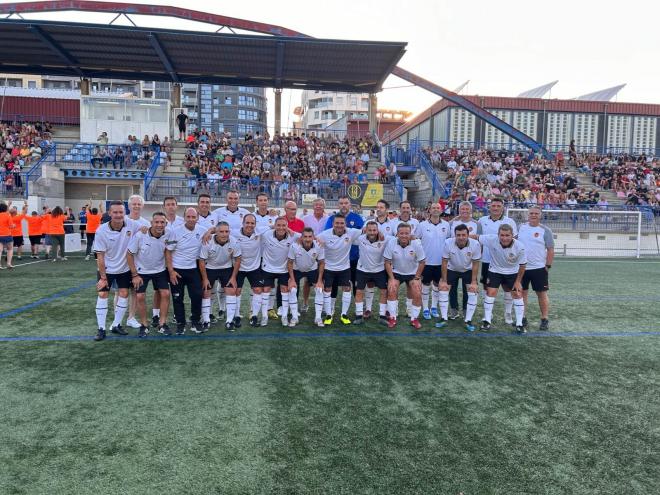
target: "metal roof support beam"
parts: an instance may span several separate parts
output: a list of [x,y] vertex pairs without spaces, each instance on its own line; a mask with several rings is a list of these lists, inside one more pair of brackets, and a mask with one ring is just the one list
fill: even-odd
[[277,43],[276,54],[276,71],[275,80],[276,88],[281,89],[282,80],[284,69],[284,60],[285,46],[284,42],[280,41]]
[[150,43],[154,49],[166,70],[170,75],[174,83],[180,83],[179,77],[174,68],[159,39],[155,33],[150,33],[148,37]]
[[42,42],[48,46],[50,50],[63,60],[81,77],[86,77],[84,73],[78,68],[79,63],[65,50],[48,34],[42,30],[39,26],[31,25],[28,27]]

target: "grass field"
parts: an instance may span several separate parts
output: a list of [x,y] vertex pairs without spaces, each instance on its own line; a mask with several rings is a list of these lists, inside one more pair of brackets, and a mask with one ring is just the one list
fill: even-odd
[[274,321],[265,329],[244,328],[231,336],[218,326],[203,337],[91,340],[95,332],[93,263],[72,258],[67,264],[35,263],[0,272],[0,413],[0,493],[130,493],[143,494],[326,493],[459,494],[577,493],[660,494],[660,291],[660,263],[646,261],[556,260],[551,276],[551,332],[535,332],[539,312],[531,305],[532,332],[524,336],[512,335],[503,324],[501,300],[497,303],[492,333],[467,335],[457,323],[437,332],[427,321],[420,333],[401,322],[394,332],[380,326],[314,328],[307,316],[297,329],[284,329]]

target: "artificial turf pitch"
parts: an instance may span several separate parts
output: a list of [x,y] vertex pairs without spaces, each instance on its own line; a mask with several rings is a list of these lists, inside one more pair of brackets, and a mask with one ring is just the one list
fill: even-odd
[[[94,335],[94,263],[73,259],[66,263],[40,262],[0,273],[0,340],[0,368],[0,493],[169,493],[362,493],[479,494],[502,493],[660,493],[660,360],[659,291],[660,262],[556,260],[551,276],[551,332],[536,333],[538,312],[532,303],[530,335],[514,336],[503,325],[501,299],[496,306],[492,335],[467,335],[456,321],[438,332],[425,322],[423,332],[415,332],[402,321],[394,332],[380,326],[314,328],[307,316],[297,329],[284,329],[275,321],[265,329],[244,328],[230,337],[218,325],[204,338],[120,338],[98,343],[77,337]],[[57,337],[54,341],[19,340],[15,338]]]

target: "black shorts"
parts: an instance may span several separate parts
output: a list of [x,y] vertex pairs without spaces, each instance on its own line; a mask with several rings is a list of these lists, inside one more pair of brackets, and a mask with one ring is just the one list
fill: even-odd
[[489,288],[493,288],[498,289],[501,284],[504,289],[512,289],[517,277],[517,274],[502,274],[491,272],[488,273],[487,286]]
[[356,272],[356,282],[355,282],[357,290],[364,290],[368,283],[374,283],[377,288],[383,290],[387,290],[387,283],[388,279],[387,274],[385,270],[378,272],[371,273],[369,272],[364,272],[358,269]]
[[136,293],[142,293],[146,292],[148,285],[151,280],[154,290],[169,290],[169,279],[167,270],[158,273],[148,274],[139,274],[143,281],[143,283],[136,291]]
[[231,266],[230,268],[218,269],[212,269],[206,268],[206,271],[210,286],[213,287],[216,281],[219,281],[220,285],[222,288],[226,287],[233,272],[233,268]]
[[[114,274],[106,273],[107,282],[107,286],[99,291],[101,292],[108,292],[111,288],[122,289],[128,289],[131,285],[131,281],[132,279],[130,270],[123,273],[118,274]],[[97,281],[100,280],[100,274],[97,270]]]
[[459,280],[463,280],[463,286],[464,288],[471,283],[472,279],[472,270],[468,270],[465,272],[458,272],[450,270],[447,270],[447,284],[451,286],[457,286]]
[[22,235],[20,236],[15,236],[13,237],[13,241],[14,247],[20,247],[24,245],[24,239]]
[[351,285],[351,272],[350,268],[343,270],[339,271],[325,270],[323,278],[324,286],[326,288],[331,288],[335,282],[338,287],[346,287]]
[[252,288],[262,288],[264,285],[263,274],[260,268],[250,271],[239,271],[237,275],[237,288],[242,288],[245,280],[247,278]]
[[538,269],[526,270],[523,276],[522,280],[522,284],[523,290],[528,290],[531,282],[532,289],[536,292],[543,292],[549,290],[549,274],[547,268],[540,268]]
[[294,276],[295,282],[298,287],[300,286],[300,282],[303,278],[307,278],[307,283],[311,285],[315,285],[318,281],[318,277],[319,273],[317,269],[306,272],[302,272],[294,269]]
[[442,272],[441,269],[441,265],[425,265],[422,274],[422,282],[424,285],[428,285],[432,282],[437,285],[440,281]]
[[[279,286],[287,286],[289,279],[289,272],[281,273],[274,273],[262,270],[263,286],[271,288]],[[276,281],[277,279],[277,285]]]
[[488,282],[489,268],[489,263],[483,262],[481,264],[481,274],[480,283],[486,286],[487,286]]
[[408,285],[415,277],[415,275],[409,275],[399,274],[395,272],[394,273],[394,278],[400,282],[401,283],[405,283]]
[[37,245],[41,243],[42,235],[30,235],[29,238],[30,244],[33,245]]

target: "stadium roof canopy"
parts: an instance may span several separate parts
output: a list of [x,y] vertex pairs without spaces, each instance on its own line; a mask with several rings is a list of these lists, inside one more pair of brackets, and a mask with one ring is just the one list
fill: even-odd
[[559,82],[556,80],[538,87],[533,88],[526,91],[518,95],[518,97],[537,98],[542,98]]
[[351,41],[280,35],[271,36],[188,31],[127,26],[32,20],[11,18],[0,20],[0,72],[37,74],[95,78],[139,79],[183,83],[202,83],[357,92],[379,92],[386,77],[405,52],[406,42]]
[[620,91],[620,90],[626,86],[626,84],[623,84],[604,89],[577,97],[576,100],[593,101],[611,101]]

